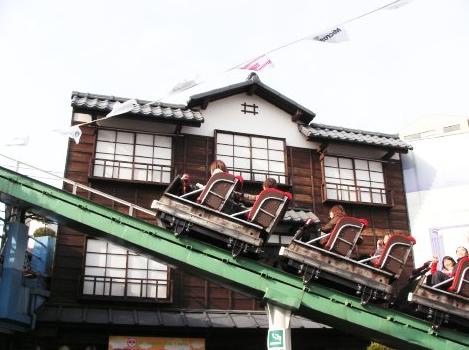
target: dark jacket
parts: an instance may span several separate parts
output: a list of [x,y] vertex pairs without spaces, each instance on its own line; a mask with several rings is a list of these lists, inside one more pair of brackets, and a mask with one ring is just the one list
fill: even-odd
[[345,211],[341,205],[334,205],[331,209],[333,216],[327,223],[321,226],[321,230],[326,233],[327,233],[331,232],[334,228],[339,219],[345,216],[347,216],[346,215]]

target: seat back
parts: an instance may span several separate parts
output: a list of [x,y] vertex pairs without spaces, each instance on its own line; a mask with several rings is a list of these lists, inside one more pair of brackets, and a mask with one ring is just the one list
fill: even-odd
[[179,196],[182,192],[183,183],[180,175],[177,175],[171,182],[167,187],[164,192],[165,195],[167,193]]
[[216,210],[221,211],[227,202],[236,186],[239,181],[239,179],[233,175],[228,173],[223,172],[219,172],[211,176],[204,189],[198,198],[197,202],[208,207]]
[[469,257],[464,257],[458,262],[452,285],[448,289],[448,291],[453,292],[462,296],[469,298]]
[[292,197],[292,195],[288,192],[284,192],[274,188],[266,188],[257,197],[251,209],[248,214],[248,220],[253,223],[261,226],[265,228],[266,232],[271,232],[279,221],[283,216]]
[[349,258],[365,226],[366,220],[353,217],[349,217],[345,216],[340,218],[337,222],[328,239],[325,245],[325,249],[335,253]]
[[379,268],[395,275],[395,279],[399,277],[407,260],[411,251],[412,247],[415,243],[415,238],[401,234],[395,234],[390,236],[383,250],[379,259],[374,265]]

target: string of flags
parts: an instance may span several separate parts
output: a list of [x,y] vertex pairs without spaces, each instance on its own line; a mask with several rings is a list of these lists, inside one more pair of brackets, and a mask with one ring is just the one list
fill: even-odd
[[[113,107],[110,113],[108,113],[105,117],[100,119],[100,120],[109,118],[115,116],[127,113],[138,107],[139,105],[135,99],[131,99],[122,103],[118,101],[114,103]],[[83,125],[85,124],[80,124]]]
[[[237,69],[259,72],[274,67],[274,63],[269,55],[272,53],[293,45],[304,40],[312,40],[327,43],[341,43],[349,40],[348,32],[344,29],[344,25],[348,24],[366,16],[384,9],[392,10],[397,9],[409,3],[414,0],[395,0],[373,10],[347,20],[319,33],[312,34],[290,42],[270,50],[260,55],[253,59],[250,59],[225,70],[218,74],[222,74]],[[177,93],[183,92],[201,84],[209,79],[205,79],[196,78],[192,79],[186,79],[178,83],[169,91],[167,95],[154,101],[147,103],[148,106],[159,102],[165,98]]]
[[20,146],[27,145],[29,142],[29,136],[17,136],[13,137],[10,137],[12,138],[6,140],[3,145],[6,146]]
[[[411,2],[413,0],[395,0],[373,10],[347,20],[319,33],[312,34],[290,42],[270,50],[260,55],[253,59],[250,59],[240,64],[238,64],[222,72],[225,73],[237,69],[249,70],[258,72],[274,66],[273,61],[269,55],[275,52],[305,40],[312,40],[324,43],[341,43],[349,40],[349,35],[343,26],[359,19],[384,9],[392,10],[397,9]],[[171,89],[170,95],[176,93],[184,91],[196,86],[204,82],[202,79],[197,80],[186,80],[178,84]],[[160,98],[158,101],[151,102],[150,104],[155,103],[161,100]]]
[[71,138],[78,144],[82,133],[80,127],[86,125],[104,120],[120,115],[130,112],[139,106],[138,102],[134,98],[126,101],[121,103],[122,102],[116,101],[113,105],[112,110],[104,117],[88,122],[83,123],[76,125],[70,127],[65,129],[56,129],[52,131],[54,131],[67,136]]
[[[258,72],[275,66],[270,56],[270,54],[305,40],[312,40],[324,43],[340,43],[349,40],[349,36],[344,28],[345,25],[383,9],[392,10],[397,9],[411,2],[413,0],[395,0],[378,8],[355,17],[334,26],[322,32],[309,35],[272,49],[260,55],[253,59],[248,60],[224,71],[224,73],[237,69],[253,71]],[[63,135],[73,139],[76,144],[79,143],[82,132],[80,128],[82,126],[127,113],[140,106],[135,99],[131,99],[124,102],[115,102],[111,110],[105,117],[92,121],[79,124],[63,129],[53,129],[52,131]],[[169,91],[168,96],[187,90],[201,84],[205,80],[197,79],[188,79],[181,82],[176,85]],[[19,137],[14,137],[0,145],[7,146],[26,146],[29,142],[30,136]],[[159,99],[148,103],[144,106],[148,106],[163,100]]]
[[262,55],[245,64],[238,68],[241,69],[255,71],[257,72],[262,70],[267,67],[272,67],[273,63],[271,59],[265,55]]
[[[86,125],[97,122],[130,112],[139,106],[138,102],[134,98],[121,103],[117,101],[113,104],[112,110],[104,117],[98,119],[64,128],[54,129],[50,131],[66,136],[69,138],[73,139],[76,144],[78,144],[80,140],[82,133],[80,127]],[[30,135],[26,136],[16,136],[11,138],[4,141],[2,145],[7,147],[12,146],[24,146],[28,145],[30,140]]]
[[74,140],[76,144],[78,144],[81,136],[82,134],[82,132],[78,125],[75,125],[68,128],[62,129],[56,129],[52,130],[52,131],[63,135],[73,139]]

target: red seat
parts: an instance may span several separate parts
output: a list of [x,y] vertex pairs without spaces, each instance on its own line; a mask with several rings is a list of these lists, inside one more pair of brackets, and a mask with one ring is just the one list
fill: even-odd
[[395,234],[390,236],[380,256],[378,261],[371,263],[376,267],[382,269],[386,271],[394,274],[396,278],[400,275],[410,253],[413,245],[416,243],[415,238],[401,234]]
[[464,257],[458,262],[457,266],[452,285],[447,290],[463,296],[469,298],[469,257]]
[[353,217],[349,217],[341,217],[337,222],[328,238],[324,248],[330,251],[343,256],[350,257],[351,254],[361,234],[367,223],[366,219],[361,219]]
[[278,222],[283,216],[287,207],[288,203],[292,198],[291,193],[282,191],[274,188],[266,188],[257,197],[251,209],[248,214],[248,220],[265,228],[267,232],[271,232]]
[[221,211],[225,205],[232,194],[237,184],[240,183],[239,177],[233,175],[225,172],[220,172],[211,176],[204,189],[200,195],[197,199],[197,202],[208,207],[216,210]]

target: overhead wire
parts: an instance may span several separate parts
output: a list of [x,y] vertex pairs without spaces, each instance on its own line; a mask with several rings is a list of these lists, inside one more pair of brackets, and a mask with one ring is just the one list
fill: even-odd
[[[325,31],[321,31],[316,33],[305,36],[286,43],[255,56],[251,56],[251,58],[235,65],[219,73],[220,74],[226,73],[246,64],[253,61],[253,57],[259,58],[270,54],[305,40],[313,39]],[[362,14],[346,20],[337,24],[327,27],[329,28],[342,26],[348,24],[377,12],[386,8],[390,8],[397,5],[399,3],[405,4],[408,0],[395,0],[384,5]],[[179,90],[178,92],[185,91],[199,85],[205,81],[200,81],[191,86],[186,89]],[[148,103],[147,105],[160,102],[163,99],[161,98],[152,102]],[[166,97],[173,95],[169,93]]]

